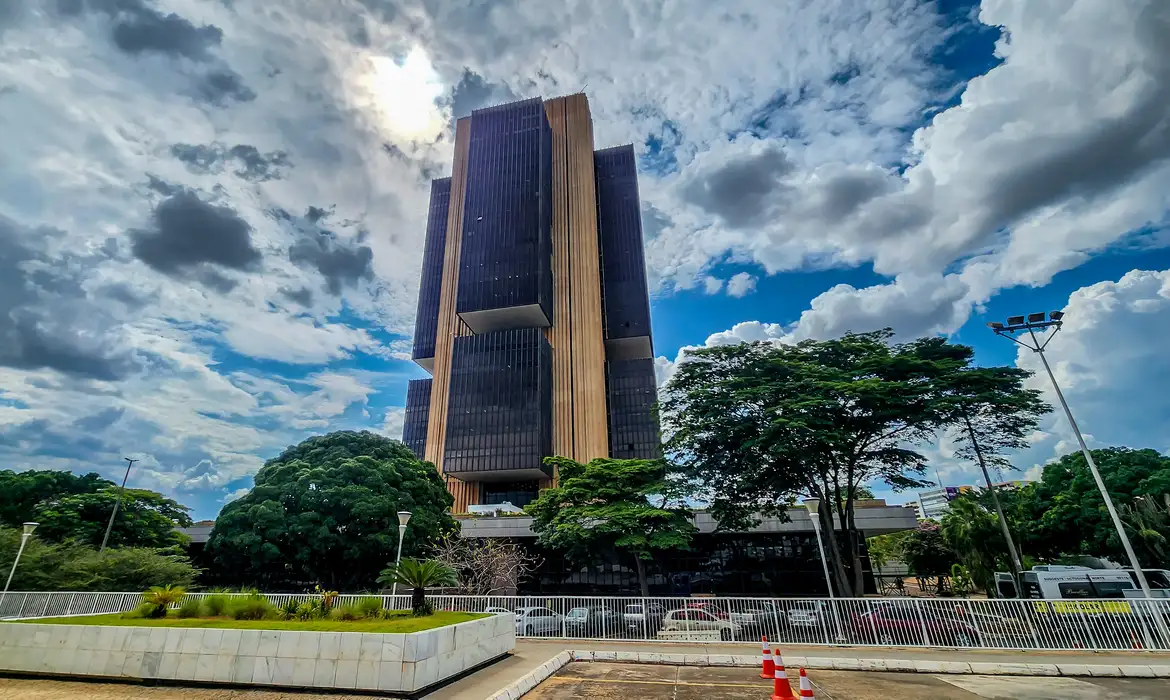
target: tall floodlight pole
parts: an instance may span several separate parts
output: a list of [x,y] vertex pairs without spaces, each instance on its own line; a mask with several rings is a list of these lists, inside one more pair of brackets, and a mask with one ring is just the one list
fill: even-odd
[[[399,524],[399,539],[395,566],[396,574],[401,561],[403,541],[407,526],[412,514],[408,511],[401,511],[397,513]],[[397,587],[398,583],[396,578],[392,586],[392,597],[396,595]]]
[[[1114,526],[1145,597],[1152,598],[1151,590],[1122,522],[1095,463],[1045,356],[1045,348],[1062,326],[1063,312],[1053,311],[1048,314],[1040,313],[1009,317],[1006,324],[994,322],[987,324],[997,335],[1007,338],[1013,342],[1038,354],[1049,378],[1103,499]],[[1022,341],[1014,335],[1018,332],[1027,334],[1027,339]],[[1050,328],[1051,332],[1046,335],[1037,336],[1036,331],[1044,331]]]
[[115,505],[113,509],[99,550],[99,554],[103,552],[107,545],[115,519],[124,495],[126,485],[131,468],[134,463],[141,460],[128,458],[123,458],[128,464],[118,495]]
[[991,479],[971,421],[968,414],[964,410],[963,417],[983,475],[994,504],[1003,534],[1005,538],[1009,551],[1015,576],[1019,576],[1023,570],[1022,564],[1013,540],[1010,531],[996,488]]
[[844,638],[836,604],[836,600],[827,562],[826,551],[822,540],[819,515],[820,500],[815,498],[804,499],[803,504],[809,513],[820,554],[823,572],[829,595],[831,608],[837,632],[838,641]]
[[8,577],[3,591],[0,595],[0,609],[2,609],[2,605],[10,586],[18,563],[29,538],[39,523],[33,522],[24,522],[20,545]]

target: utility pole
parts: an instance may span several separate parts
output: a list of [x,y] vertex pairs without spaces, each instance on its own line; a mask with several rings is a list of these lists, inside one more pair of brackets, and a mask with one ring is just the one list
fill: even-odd
[[[1035,313],[1024,316],[1009,317],[1006,324],[994,322],[987,324],[996,334],[1007,338],[1013,342],[1038,354],[1068,421],[1076,437],[1083,455],[1098,488],[1124,550],[1145,598],[1153,598],[1148,582],[1118,513],[1108,492],[1095,462],[1089,450],[1045,356],[1045,348],[1062,326],[1063,312],[1053,310],[1046,321],[1044,313]],[[1021,341],[1014,336],[1017,331],[1026,331],[1032,343]],[[1049,328],[1053,329],[1042,342],[1036,335],[1035,330],[1043,331]],[[1161,623],[1162,619],[1159,614],[1156,619]]]
[[107,545],[116,516],[123,498],[126,485],[131,468],[134,463],[141,460],[128,458],[124,458],[128,463],[124,478],[120,488],[117,500],[113,509],[99,550],[99,554],[103,552]]

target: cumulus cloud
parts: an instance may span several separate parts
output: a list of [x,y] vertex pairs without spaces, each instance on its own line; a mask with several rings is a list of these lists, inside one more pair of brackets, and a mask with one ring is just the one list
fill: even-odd
[[757,282],[756,277],[746,272],[741,272],[734,275],[728,280],[727,287],[727,295],[738,298],[743,297],[751,293],[755,290]]
[[290,166],[287,154],[281,150],[262,154],[254,145],[240,144],[229,147],[221,143],[215,142],[209,144],[175,144],[170,149],[173,156],[185,164],[192,173],[217,175],[222,173],[229,164],[234,165],[233,172],[237,177],[253,182],[261,182],[282,177],[284,169]]

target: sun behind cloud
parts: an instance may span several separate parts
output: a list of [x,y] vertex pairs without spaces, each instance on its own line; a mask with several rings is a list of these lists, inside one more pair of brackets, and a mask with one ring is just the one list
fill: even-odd
[[352,82],[353,98],[357,106],[376,112],[376,122],[392,140],[420,142],[433,141],[447,125],[447,117],[438,105],[439,98],[443,95],[445,88],[425,51],[417,45],[404,56],[397,57],[373,55],[355,65],[357,73]]

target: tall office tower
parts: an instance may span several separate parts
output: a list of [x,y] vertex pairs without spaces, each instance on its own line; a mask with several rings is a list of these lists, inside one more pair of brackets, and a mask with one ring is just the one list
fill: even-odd
[[591,115],[584,93],[545,101],[536,98],[479,110],[457,122],[453,175],[432,182],[413,356],[432,378],[409,382],[404,442],[441,471],[460,512],[475,504],[527,504],[556,477],[542,459],[555,454],[584,462],[598,457],[655,458],[662,454],[654,408],[656,388],[635,159],[631,145],[594,151]]

